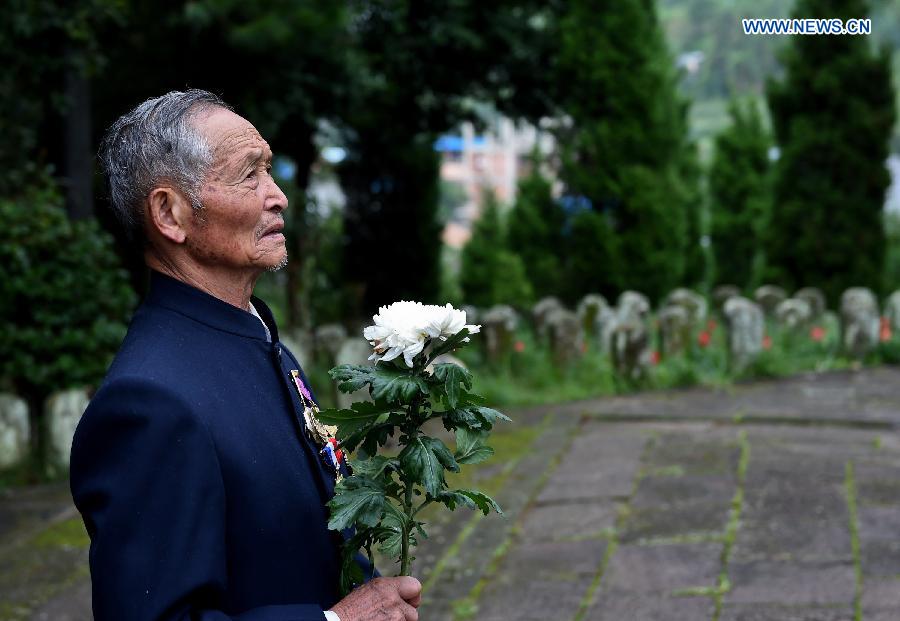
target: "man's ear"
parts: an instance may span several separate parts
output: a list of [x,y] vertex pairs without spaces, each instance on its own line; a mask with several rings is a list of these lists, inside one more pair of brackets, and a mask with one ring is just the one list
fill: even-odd
[[185,241],[192,214],[192,207],[182,194],[170,187],[159,187],[152,190],[148,198],[148,224],[154,231],[172,242],[180,244]]

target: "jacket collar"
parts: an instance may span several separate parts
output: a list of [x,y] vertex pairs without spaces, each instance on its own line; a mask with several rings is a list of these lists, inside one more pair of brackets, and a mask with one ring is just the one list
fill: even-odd
[[[245,337],[266,341],[265,330],[258,319],[249,312],[236,307],[190,285],[154,270],[150,270],[150,284],[145,304],[159,306],[181,314],[215,329]],[[273,343],[278,342],[278,333],[272,313],[263,301],[254,296],[250,300],[270,331]]]

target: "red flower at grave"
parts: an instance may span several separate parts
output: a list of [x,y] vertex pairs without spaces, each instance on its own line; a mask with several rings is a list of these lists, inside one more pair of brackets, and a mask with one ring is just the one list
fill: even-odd
[[762,341],[762,345],[763,349],[767,350],[771,349],[772,345],[772,340],[770,336],[766,335],[765,334]]
[[818,342],[822,341],[826,333],[824,328],[820,326],[813,326],[810,331],[810,338],[814,341]]
[[583,342],[581,345],[581,349],[582,353],[583,353],[587,352],[588,348],[588,346],[586,342]]
[[709,319],[707,323],[707,330],[712,333],[716,330],[717,326],[717,322],[713,319]]
[[654,350],[653,352],[652,350],[650,357],[650,361],[651,365],[658,365],[660,362],[660,352],[656,350]]
[[711,338],[711,334],[707,331],[701,331],[698,336],[698,342],[699,346],[705,348],[710,344]]
[[519,340],[515,342],[514,347],[515,351],[519,353],[524,352],[525,348],[525,344],[523,341]]
[[879,333],[880,341],[883,342],[890,341],[892,338],[892,332],[890,322],[887,317],[881,317],[880,322],[880,335]]

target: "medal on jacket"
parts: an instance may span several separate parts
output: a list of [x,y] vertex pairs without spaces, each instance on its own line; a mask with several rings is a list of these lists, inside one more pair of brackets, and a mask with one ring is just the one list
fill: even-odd
[[337,484],[343,478],[340,471],[340,467],[343,462],[343,454],[336,439],[337,427],[323,424],[317,416],[319,410],[308,389],[303,382],[298,370],[291,370],[291,375],[294,385],[297,390],[304,409],[303,415],[308,435],[314,444],[323,447],[319,453],[326,465],[334,470]]

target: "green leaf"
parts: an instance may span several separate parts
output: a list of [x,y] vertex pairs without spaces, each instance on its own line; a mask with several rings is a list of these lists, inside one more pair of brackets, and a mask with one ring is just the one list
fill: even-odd
[[405,472],[416,482],[420,483],[431,496],[437,496],[445,484],[443,472],[443,466],[433,451],[423,442],[422,438],[416,438],[404,448],[398,457]]
[[492,427],[493,423],[499,420],[511,422],[510,418],[498,411],[484,406],[473,406],[471,409],[484,420],[488,428]]
[[462,490],[454,490],[458,493],[471,499],[484,514],[485,515],[489,514],[492,509],[501,515],[504,515],[500,507],[492,498],[481,492],[473,490]]
[[342,447],[348,452],[354,451],[356,447],[372,429],[386,422],[390,415],[390,406],[382,402],[374,402],[363,401],[352,404],[350,409],[328,409],[319,412],[317,418],[325,424],[336,425],[338,429],[336,436]]
[[331,369],[328,373],[335,380],[339,382],[338,388],[341,392],[350,393],[357,391],[372,382],[374,367],[365,365],[340,365]]
[[328,503],[332,515],[328,523],[329,530],[342,530],[357,524],[373,527],[377,525],[381,518],[385,501],[385,489],[375,481],[359,476],[354,475],[344,480],[336,486],[334,498]]
[[456,364],[450,363],[434,365],[434,377],[438,380],[443,382],[444,386],[447,404],[451,408],[456,408],[458,404],[460,395],[460,382],[468,389],[472,388],[472,374],[467,370]]
[[360,451],[368,455],[376,455],[379,446],[384,446],[389,437],[393,437],[394,429],[394,425],[390,424],[375,426],[367,431],[360,447]]
[[489,433],[475,431],[465,428],[458,428],[456,431],[456,451],[454,456],[458,464],[473,464],[483,462],[494,454],[494,450],[490,447],[484,444]]
[[468,408],[457,408],[457,409],[445,411],[442,415],[444,426],[449,430],[461,428],[479,429],[483,427],[483,420]]
[[378,366],[372,376],[372,391],[373,397],[376,401],[381,400],[391,403],[408,403],[419,394],[428,394],[428,386],[423,378],[408,371],[388,366]]
[[463,328],[454,335],[450,336],[446,341],[441,342],[436,340],[429,356],[429,360],[433,360],[439,356],[450,351],[462,345],[464,340],[469,335],[468,328]]
[[410,521],[408,516],[390,502],[386,502],[385,507],[386,511],[382,523],[384,530],[380,534],[379,539],[382,543],[378,550],[390,556],[399,557],[401,550],[401,545],[404,529],[411,530],[407,528]]
[[464,393],[460,396],[460,405],[484,405],[487,403],[487,399],[484,397],[475,393],[468,392]]
[[351,460],[351,465],[354,475],[377,481],[381,478],[386,471],[395,470],[400,466],[399,460],[390,458],[380,455],[375,455],[366,459]]
[[376,402],[362,401],[353,403],[349,409],[328,409],[320,410],[316,417],[321,422],[327,425],[336,425],[340,428],[344,426],[349,426],[354,429],[363,424],[374,422],[377,418],[383,414],[390,413],[391,408],[388,404]]
[[361,548],[365,549],[373,568],[374,564],[370,551],[376,529],[368,528],[357,529],[355,535],[342,544],[342,563],[340,579],[340,585],[342,593],[345,597],[354,588],[364,582],[366,578],[356,559],[356,554]]
[[389,419],[389,413],[383,413],[376,418],[370,425],[362,425],[355,428],[347,425],[338,429],[337,438],[341,442],[341,447],[348,452],[353,452],[360,443],[370,436],[377,435],[384,429],[390,430],[394,426],[385,424]]
[[441,492],[440,492],[436,498],[437,501],[443,503],[450,511],[455,510],[457,506],[465,506],[471,509],[475,509],[477,504],[469,497],[455,490],[446,490]]
[[478,429],[490,430],[497,420],[511,421],[511,419],[498,411],[491,408],[478,405],[468,405],[470,406],[460,407],[442,413],[445,427],[449,429],[454,429],[465,427],[475,430]]
[[441,440],[426,436],[422,436],[421,440],[437,458],[443,467],[447,470],[454,472],[459,472],[459,467],[452,453],[449,449]]

